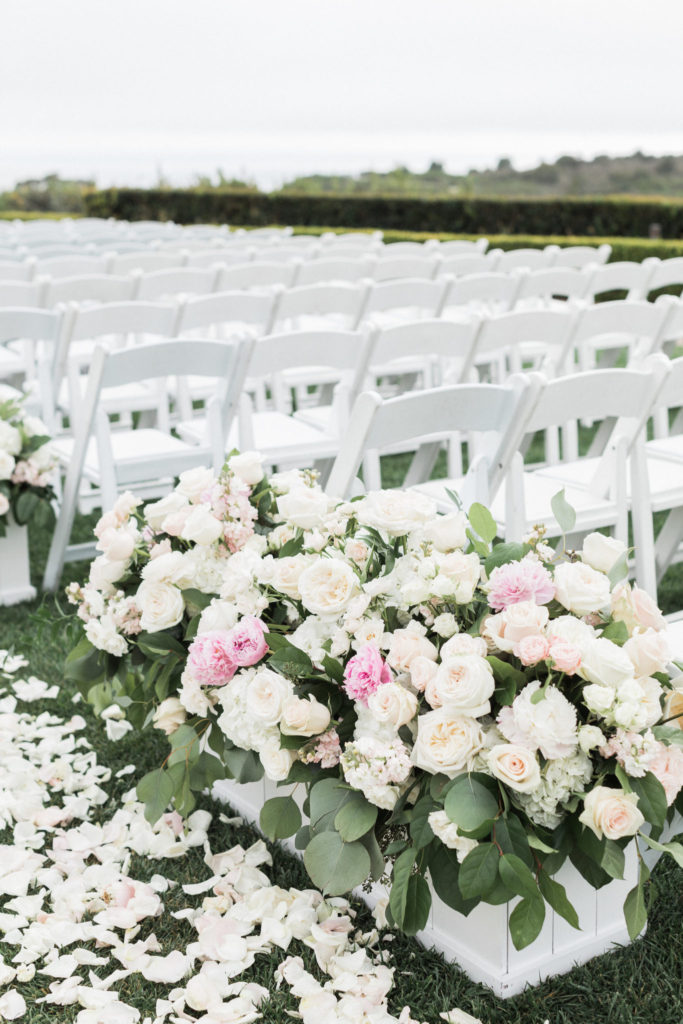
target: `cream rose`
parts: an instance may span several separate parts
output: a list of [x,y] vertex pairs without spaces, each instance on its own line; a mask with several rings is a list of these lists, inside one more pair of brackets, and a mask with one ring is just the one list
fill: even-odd
[[210,545],[218,539],[223,533],[223,525],[213,514],[209,503],[194,505],[189,515],[185,519],[180,535],[185,540],[190,541],[202,546]]
[[683,682],[683,677],[680,676],[673,682],[679,684],[667,694],[665,702],[665,710],[664,717],[672,720],[669,724],[673,726],[677,726],[683,730],[683,685],[679,685]]
[[399,629],[393,633],[387,659],[388,664],[397,671],[406,672],[411,672],[411,667],[414,660],[419,657],[427,658],[432,661],[437,661],[438,653],[436,646],[417,630],[409,629]]
[[181,725],[185,722],[187,717],[185,708],[181,702],[177,697],[168,697],[159,704],[155,711],[152,719],[154,727],[161,730],[167,735],[171,735]]
[[463,512],[456,511],[445,515],[438,515],[426,526],[424,531],[425,539],[433,544],[436,549],[443,552],[452,551],[464,547],[467,542],[466,530],[468,523],[467,518]]
[[368,707],[373,717],[379,722],[390,725],[397,729],[411,721],[417,713],[418,707],[417,699],[414,694],[410,692],[398,683],[390,682],[379,686],[368,698]]
[[278,510],[283,519],[304,530],[309,530],[322,525],[324,517],[328,512],[330,505],[329,498],[321,489],[304,486],[300,486],[277,498]]
[[460,835],[457,825],[451,821],[445,811],[433,811],[428,816],[428,822],[435,836],[447,847],[455,850],[458,861],[460,862],[479,844],[476,840]]
[[386,490],[371,492],[355,505],[355,512],[359,523],[381,530],[390,536],[404,536],[430,522],[436,514],[436,504],[432,499],[413,491]]
[[487,755],[487,763],[492,774],[513,790],[523,793],[528,793],[534,790],[539,785],[541,780],[539,763],[535,755],[524,746],[510,743],[496,745],[491,748]]
[[97,549],[103,552],[110,561],[125,561],[132,556],[138,536],[137,530],[124,527],[104,529],[96,544]]
[[417,656],[411,661],[410,677],[412,685],[420,692],[424,691],[429,682],[434,676],[438,670],[438,666],[436,662],[431,659],[424,656]]
[[15,456],[19,454],[22,446],[21,435],[18,429],[5,420],[0,420],[0,450],[7,452],[10,456]]
[[442,558],[438,565],[438,572],[432,583],[432,590],[435,595],[443,597],[453,596],[456,602],[460,604],[468,604],[472,599],[476,588],[481,576],[481,564],[478,554],[465,554],[461,551],[455,551]]
[[298,582],[302,602],[307,609],[315,615],[325,618],[336,617],[341,614],[358,591],[358,579],[353,569],[345,562],[332,558],[319,558],[301,573]]
[[293,695],[286,698],[282,706],[282,714],[280,722],[281,732],[286,735],[309,737],[324,732],[330,724],[331,717],[328,708],[313,698],[302,699]]
[[207,632],[217,630],[229,630],[235,626],[240,616],[235,602],[214,598],[202,612],[198,623],[197,630],[197,635]]
[[623,647],[623,651],[627,654],[633,664],[636,677],[649,676],[655,673],[665,672],[672,655],[669,639],[666,631],[659,631],[649,628],[644,631],[637,629]]
[[525,637],[542,635],[549,619],[549,613],[547,607],[538,605],[533,601],[526,601],[511,605],[498,614],[487,617],[483,625],[482,634],[487,638],[501,651],[512,652],[516,644]]
[[589,709],[596,714],[604,716],[611,710],[615,703],[616,697],[616,692],[613,687],[596,684],[592,684],[584,687],[582,693],[584,702]]
[[179,482],[176,488],[176,492],[186,497],[191,503],[195,504],[200,502],[204,494],[211,489],[215,481],[215,476],[213,470],[209,468],[201,466],[190,469],[183,472],[179,475]]
[[466,770],[472,759],[484,746],[484,735],[479,724],[475,719],[465,716],[452,716],[442,709],[418,716],[418,733],[411,757],[416,765],[432,774],[442,773],[452,778]]
[[581,554],[583,562],[599,572],[608,574],[622,555],[627,551],[627,545],[616,539],[596,532],[588,535],[584,540]]
[[620,789],[614,789],[598,785],[584,797],[584,810],[578,820],[592,830],[600,840],[604,836],[612,840],[635,835],[646,820],[638,808],[638,796],[633,793],[627,793]]
[[441,647],[440,654],[441,660],[444,661],[448,658],[463,655],[477,655],[484,658],[488,653],[488,649],[485,641],[480,637],[475,637],[465,633],[460,633],[451,638]]
[[142,568],[141,575],[143,580],[153,582],[163,582],[168,583],[175,582],[182,569],[183,563],[183,554],[179,551],[169,551],[152,559]]
[[155,632],[170,628],[176,625],[181,621],[184,611],[184,601],[181,591],[173,585],[148,581],[143,581],[138,588],[135,597],[135,602],[141,612],[140,624],[143,631]]
[[268,742],[259,749],[259,756],[267,778],[274,782],[283,781],[287,778],[293,764],[297,759],[297,752],[279,747],[278,742]]
[[5,480],[9,479],[14,471],[16,463],[14,457],[8,453],[0,449],[0,480]]
[[291,682],[277,672],[264,668],[257,672],[248,684],[246,695],[246,706],[249,713],[258,719],[261,724],[268,726],[276,726],[282,717],[285,700],[293,694],[293,687]]
[[578,671],[580,676],[588,681],[604,686],[616,687],[627,680],[634,677],[634,665],[625,650],[606,638],[596,638],[586,645]]
[[485,659],[476,655],[466,655],[449,657],[442,662],[433,678],[426,684],[425,697],[432,708],[443,707],[447,712],[475,717],[487,714],[491,711],[490,699],[495,688],[495,683],[491,667]]
[[248,486],[253,486],[260,482],[264,475],[262,457],[257,451],[245,451],[230,458],[228,463],[229,467],[235,474],[240,479]]
[[119,560],[113,561],[104,556],[99,556],[93,560],[90,567],[89,578],[91,584],[99,590],[106,591],[113,589],[112,585],[120,579],[125,573],[129,564],[128,560]]
[[561,605],[577,616],[584,616],[610,606],[610,582],[606,575],[581,562],[565,562],[559,564],[554,570],[554,581],[556,589],[556,598]]
[[161,529],[163,523],[167,517],[180,511],[188,506],[188,499],[177,491],[173,491],[162,499],[156,502],[150,503],[145,506],[144,512],[144,516],[147,522],[153,530],[157,531]]
[[654,601],[647,592],[624,581],[617,585],[614,589],[611,596],[611,608],[612,616],[618,621],[623,621],[631,634],[637,627],[661,630],[666,629],[666,620]]
[[299,580],[303,571],[316,562],[313,556],[300,554],[298,555],[272,559],[272,564],[269,568],[269,582],[275,590],[295,600],[300,600]]

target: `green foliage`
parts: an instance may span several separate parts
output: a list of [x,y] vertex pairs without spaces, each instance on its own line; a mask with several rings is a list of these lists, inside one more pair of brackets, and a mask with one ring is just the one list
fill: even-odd
[[324,831],[313,837],[306,848],[304,855],[304,864],[314,884],[326,894],[333,896],[341,895],[362,884],[370,873],[371,865],[370,856],[365,846],[359,841],[345,843],[337,831]]
[[294,799],[290,796],[271,798],[265,802],[261,810],[259,820],[261,829],[268,838],[272,840],[287,838],[298,832],[301,827],[302,819],[300,810]]
[[495,782],[483,773],[470,773],[457,777],[447,793],[444,808],[449,818],[464,832],[473,832],[492,822],[499,810],[498,800],[494,790]]

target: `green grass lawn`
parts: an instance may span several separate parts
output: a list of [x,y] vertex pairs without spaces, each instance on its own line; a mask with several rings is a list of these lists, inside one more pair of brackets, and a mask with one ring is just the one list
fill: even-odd
[[[397,967],[390,1003],[393,1013],[408,1004],[416,1020],[439,1024],[439,1012],[458,1006],[489,1024],[622,1024],[683,1024],[683,994],[681,987],[683,957],[683,872],[668,860],[656,867],[650,887],[651,911],[649,928],[643,939],[507,1001],[500,1000],[434,953],[423,949],[416,941],[398,936],[391,945]],[[66,628],[59,625],[49,632],[34,615],[40,607],[40,620],[56,611],[52,597],[0,610],[0,648],[13,647],[29,659],[31,673],[63,688],[58,700],[22,707],[34,714],[45,709],[68,718],[74,711],[72,687],[62,681],[62,668],[69,646]],[[134,764],[139,775],[160,764],[165,755],[165,737],[158,733],[128,734],[116,744],[108,741],[101,725],[82,703],[77,708],[89,722],[88,737],[101,763],[110,766],[113,774],[125,765]],[[284,955],[281,951],[258,958],[247,977],[273,989],[273,998],[262,1010],[266,1024],[286,1024],[297,1004],[285,989],[275,993],[272,971]],[[208,877],[201,852],[194,851],[184,858],[159,862],[133,862],[129,874],[143,880],[159,872],[184,883]],[[31,1001],[43,993],[50,979],[38,975],[29,986],[20,986],[29,1007],[25,1020],[32,1024],[74,1021],[79,1007],[31,1006]],[[119,985],[120,998],[138,1007],[144,1015],[154,1016],[155,1000],[167,994],[167,988],[147,982],[134,974]],[[235,828],[218,822],[218,806],[206,798],[201,805],[216,813],[210,839],[214,850],[224,849],[240,841],[245,846],[257,839],[257,832],[245,826]],[[277,885],[307,887],[308,881],[300,861],[273,846],[274,864],[270,876]],[[189,924],[166,915],[151,924],[166,952],[193,939]],[[37,584],[45,561],[50,532],[45,525],[35,524],[31,532],[32,571]],[[683,574],[679,567],[671,571],[662,591],[662,602],[667,612],[683,606]],[[192,901],[178,889],[163,896],[168,910],[176,910]],[[71,564],[65,571],[63,582],[84,577],[86,564]],[[132,775],[108,784],[113,797],[132,786]],[[312,971],[312,952],[295,941],[288,953],[302,955]],[[85,540],[95,518],[77,520],[77,539]],[[8,963],[16,950],[0,946]],[[372,918],[361,908],[361,920],[370,928]],[[11,842],[11,836],[4,835],[0,842]]]

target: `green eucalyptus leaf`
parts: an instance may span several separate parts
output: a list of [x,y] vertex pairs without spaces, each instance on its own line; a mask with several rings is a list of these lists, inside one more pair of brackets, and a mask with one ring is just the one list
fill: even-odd
[[304,864],[313,883],[327,895],[334,896],[343,895],[364,882],[370,872],[371,867],[370,856],[364,845],[359,842],[345,843],[337,832],[326,831],[312,837],[304,853]]
[[297,833],[301,827],[302,819],[300,810],[295,800],[290,795],[281,797],[274,797],[266,801],[261,809],[259,820],[260,828],[269,839],[274,840],[287,838]]
[[566,500],[564,487],[551,498],[551,509],[556,520],[565,535],[569,534],[573,531],[576,521],[576,513],[574,509]]
[[516,949],[520,950],[531,944],[539,935],[545,919],[545,904],[539,893],[536,898],[523,898],[515,907],[509,917],[509,928],[511,938]]

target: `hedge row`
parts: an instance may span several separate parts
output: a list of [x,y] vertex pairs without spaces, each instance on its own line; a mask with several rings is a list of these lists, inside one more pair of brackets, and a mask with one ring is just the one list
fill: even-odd
[[657,224],[664,238],[683,238],[683,202],[657,199],[617,198],[572,199],[568,198],[538,199],[455,198],[433,199],[397,197],[310,195],[221,190],[114,188],[95,192],[85,197],[88,215],[134,220],[146,219],[171,220],[181,223],[223,222],[261,227],[272,223],[308,226],[325,224],[353,229],[379,227],[385,230],[402,230],[482,234],[569,235],[632,237],[648,237],[652,225]]

